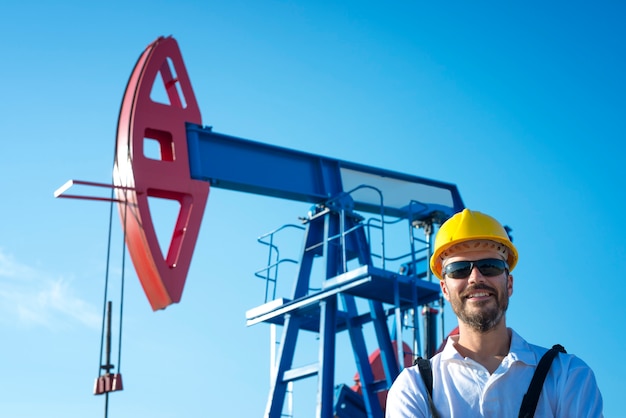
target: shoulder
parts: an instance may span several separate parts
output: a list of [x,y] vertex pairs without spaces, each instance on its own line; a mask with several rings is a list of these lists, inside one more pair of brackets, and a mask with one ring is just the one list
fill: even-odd
[[553,362],[554,372],[560,378],[576,382],[575,385],[584,381],[591,381],[595,386],[595,376],[593,371],[589,365],[582,359],[574,354],[564,353],[559,353],[555,358]]
[[387,416],[400,417],[413,417],[428,416],[428,406],[425,386],[417,366],[412,366],[402,370],[392,385],[388,393],[386,406]]
[[425,388],[418,366],[414,365],[415,366],[408,367],[402,370],[392,385],[392,389],[399,390],[403,390],[420,391]]
[[[549,350],[549,348],[529,343],[521,337],[513,332],[512,351],[514,346],[518,354],[521,357],[525,355],[528,360],[527,362],[532,362],[534,365],[538,364],[541,359]],[[551,369],[564,372],[573,371],[577,371],[593,373],[590,367],[580,358],[574,354],[559,352],[554,358]]]
[[585,361],[573,354],[559,353],[554,360],[544,387],[548,398],[558,399],[557,416],[568,417],[572,416],[597,417],[602,417],[603,401],[594,372]]
[[[548,373],[544,388],[547,398],[554,400],[558,398],[559,409],[561,413],[557,416],[601,416],[603,400],[593,371],[584,360],[574,354],[560,352],[555,356]],[[549,350],[547,348],[529,344],[532,350],[539,358]]]
[[[586,362],[574,354],[565,352],[560,352],[554,357],[553,364],[553,368],[562,370],[563,371],[574,371],[576,370],[586,372],[593,373],[591,369]],[[530,351],[535,355],[537,362],[549,351],[549,348],[528,343],[526,343]]]
[[[553,416],[562,417],[578,416],[593,417],[601,417],[603,401],[594,373],[586,362],[574,354],[559,352],[554,358],[550,366],[543,389],[538,410],[553,410]],[[536,367],[542,356],[550,349],[529,343],[518,336],[520,344],[520,352],[525,351],[527,360]],[[520,353],[520,357],[525,356]]]

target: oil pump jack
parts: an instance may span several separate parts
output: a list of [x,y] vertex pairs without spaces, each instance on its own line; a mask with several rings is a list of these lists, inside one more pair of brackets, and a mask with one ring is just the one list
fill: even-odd
[[[119,115],[113,185],[71,180],[54,193],[56,197],[87,198],[67,193],[74,183],[114,188],[128,250],[152,310],[158,310],[180,301],[210,187],[220,188],[310,203],[310,209],[302,219],[302,224],[295,226],[302,233],[302,250],[298,260],[282,259],[274,240],[281,227],[261,239],[269,249],[268,265],[256,275],[267,280],[266,302],[245,312],[247,325],[263,323],[282,330],[272,357],[271,382],[264,417],[273,418],[289,415],[285,405],[292,381],[317,377],[316,417],[383,417],[385,393],[402,368],[410,362],[413,355],[433,355],[437,334],[434,322],[427,322],[420,336],[420,310],[430,319],[441,299],[439,284],[432,282],[427,261],[430,255],[430,239],[435,228],[464,206],[456,185],[317,155],[217,133],[202,124],[200,112],[177,42],[171,37],[159,37],[143,51],[129,79]],[[148,198],[160,198],[178,202],[180,209],[167,254],[162,255],[150,213]],[[359,381],[354,387],[335,383],[337,335],[345,331],[348,335]],[[304,366],[294,364],[299,333],[314,333],[319,343],[317,363]],[[288,260],[298,267],[292,294],[280,298],[268,289],[278,281],[278,267]],[[160,81],[168,98],[164,103],[153,100],[150,93]],[[404,231],[405,243],[390,242],[389,229],[398,227]],[[369,353],[363,328],[373,329],[376,350]],[[160,157],[146,156],[146,141],[157,141]],[[406,326],[413,330],[412,346],[401,340]]]

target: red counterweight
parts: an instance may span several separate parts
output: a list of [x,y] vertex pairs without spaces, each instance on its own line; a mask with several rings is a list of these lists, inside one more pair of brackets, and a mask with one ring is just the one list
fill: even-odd
[[[143,288],[153,310],[162,309],[180,300],[191,261],[209,191],[209,183],[190,179],[186,132],[186,122],[201,124],[201,115],[176,41],[172,38],[160,37],[147,47],[139,59],[128,82],[119,116],[116,147],[116,156],[113,175],[127,246]],[[171,200],[180,203],[180,209],[166,257],[162,254],[151,216],[148,199],[151,197]],[[162,80],[169,103],[159,103],[151,97],[155,83]],[[159,142],[160,160],[145,155],[145,143],[150,140]]]

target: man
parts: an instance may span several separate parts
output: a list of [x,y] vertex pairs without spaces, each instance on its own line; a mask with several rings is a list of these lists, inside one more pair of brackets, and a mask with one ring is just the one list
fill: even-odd
[[[443,295],[450,303],[458,319],[459,334],[449,337],[443,350],[431,359],[432,379],[432,403],[423,379],[417,366],[404,369],[393,384],[387,396],[386,418],[441,417],[518,417],[522,401],[541,358],[548,350],[528,343],[507,325],[505,313],[513,290],[513,277],[510,273],[518,262],[518,252],[500,223],[486,214],[466,209],[452,217],[442,225],[436,236],[433,254],[430,261],[431,270],[439,278]],[[541,390],[534,417],[602,417],[602,399],[593,372],[581,359],[569,354],[559,353],[553,360]]]

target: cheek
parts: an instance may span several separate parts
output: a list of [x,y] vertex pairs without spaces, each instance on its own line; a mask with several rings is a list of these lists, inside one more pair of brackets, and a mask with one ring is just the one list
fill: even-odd
[[447,282],[446,283],[445,279],[440,282],[441,288],[443,295],[446,300],[450,301],[450,295]]

